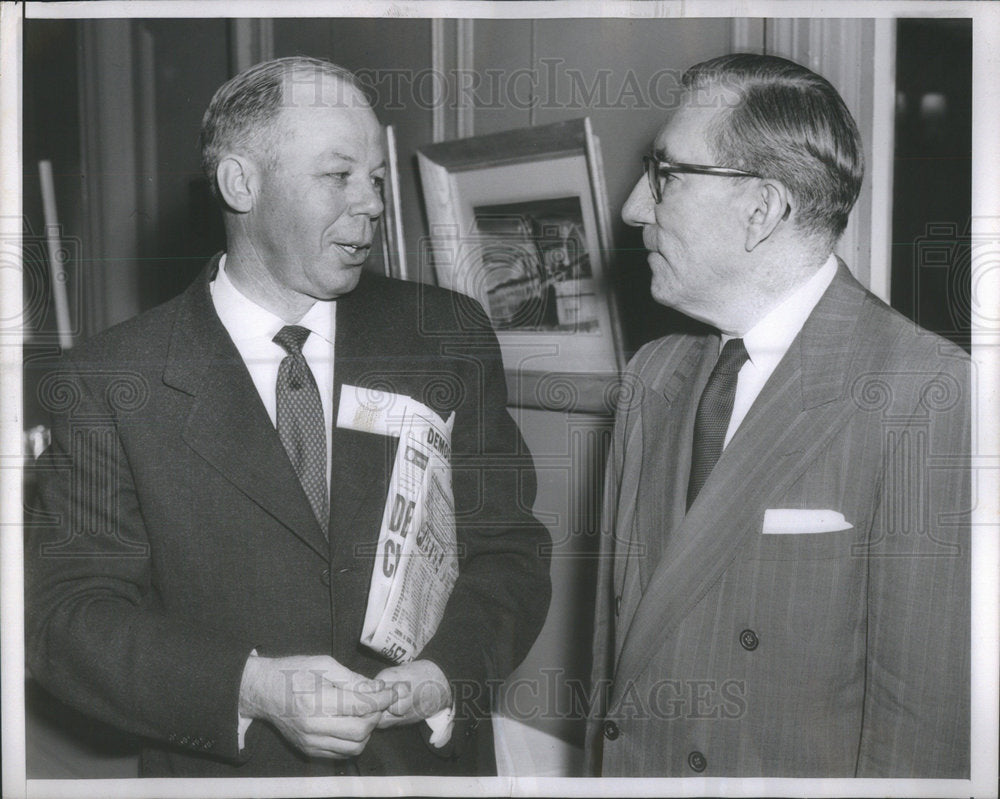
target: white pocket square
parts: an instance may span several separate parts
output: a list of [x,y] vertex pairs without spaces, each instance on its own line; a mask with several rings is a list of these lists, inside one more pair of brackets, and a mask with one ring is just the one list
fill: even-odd
[[846,520],[842,513],[826,509],[789,509],[779,508],[765,510],[762,530],[762,534],[809,534],[840,531],[851,529],[853,525]]

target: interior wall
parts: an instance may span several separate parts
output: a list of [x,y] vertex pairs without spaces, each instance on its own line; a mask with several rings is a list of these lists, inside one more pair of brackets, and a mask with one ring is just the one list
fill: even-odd
[[[54,195],[61,243],[66,254],[67,294],[72,327],[79,334],[82,321],[80,286],[85,255],[83,205],[84,189],[79,142],[80,125],[77,62],[79,31],[75,22],[56,20],[40,25],[29,19],[25,24],[24,63],[35,67],[24,70],[22,98],[26,135],[33,129],[44,131],[45,136],[23,135],[22,190],[23,237],[22,247],[24,311],[21,318],[24,338],[23,353],[25,360],[58,353],[58,336],[54,307],[50,300],[51,288],[45,238],[45,221],[38,165],[40,160],[48,160],[52,166]],[[38,375],[27,370],[24,375],[23,425],[27,429],[46,422],[45,413],[35,398]]]
[[225,20],[158,19],[133,21],[134,67],[143,90],[151,95],[147,103],[140,98],[137,105],[137,138],[140,148],[137,180],[146,198],[140,239],[139,308],[147,309],[181,292],[193,281],[211,255],[224,248],[225,242],[220,213],[201,172],[198,139],[201,118],[216,88],[229,77]]

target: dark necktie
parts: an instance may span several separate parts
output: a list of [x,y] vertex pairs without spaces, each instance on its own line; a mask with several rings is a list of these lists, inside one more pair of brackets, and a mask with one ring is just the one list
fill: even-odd
[[327,535],[329,519],[329,505],[326,472],[326,438],[323,411],[318,388],[314,377],[302,352],[302,347],[310,332],[307,328],[289,325],[282,328],[272,339],[288,353],[280,363],[276,386],[276,409],[277,431],[323,531]]
[[687,509],[691,507],[721,454],[732,411],[737,383],[738,373],[749,357],[742,339],[731,339],[725,344],[703,392],[698,407],[695,423],[690,475],[687,496]]

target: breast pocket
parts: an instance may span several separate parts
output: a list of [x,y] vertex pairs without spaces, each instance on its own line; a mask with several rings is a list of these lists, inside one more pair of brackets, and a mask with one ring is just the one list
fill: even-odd
[[852,527],[851,529],[826,532],[789,532],[778,534],[760,532],[749,554],[749,560],[799,560],[848,558],[857,553],[862,541],[858,530]]
[[798,560],[847,559],[863,554],[863,547],[872,518],[877,479],[865,465],[848,459],[843,443],[838,436],[804,467],[796,480],[777,495],[767,497],[766,507],[755,520],[757,533],[748,550],[748,559],[781,561]]

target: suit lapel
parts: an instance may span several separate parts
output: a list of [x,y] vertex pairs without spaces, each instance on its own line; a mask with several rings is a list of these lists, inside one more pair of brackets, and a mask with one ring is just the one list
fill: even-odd
[[[340,429],[335,426],[343,385],[382,386],[390,390],[400,390],[394,384],[389,356],[396,348],[384,338],[388,333],[385,325],[372,324],[380,315],[373,281],[365,277],[354,291],[338,300],[336,330],[334,385],[334,422],[331,471],[331,531],[338,530],[337,547],[349,555],[343,548],[356,543],[376,543],[397,441],[380,435]],[[369,518],[363,523],[357,523],[362,513]]]
[[[615,593],[620,598],[615,626],[614,660],[620,656],[625,632],[662,555],[663,544],[684,517],[683,489],[676,486],[687,481],[687,460],[677,457],[679,451],[690,452],[691,432],[685,429],[698,393],[697,389],[710,372],[713,346],[717,349],[718,336],[698,336],[671,337],[638,368],[639,394],[642,398],[633,420],[626,421],[619,488],[616,492],[614,574]],[[667,368],[655,369],[658,363],[667,364]]]
[[183,296],[170,341],[164,379],[165,384],[193,396],[193,402],[183,434],[185,442],[254,502],[289,529],[325,559],[329,556],[327,542],[240,355],[214,311],[208,286],[217,269],[218,255]]
[[641,471],[637,510],[637,524],[646,551],[640,566],[641,587],[645,590],[663,554],[663,548],[683,519],[690,458],[679,455],[691,452],[694,416],[701,391],[713,366],[718,350],[719,336],[707,336],[695,339],[681,355],[677,367],[666,379],[661,390],[651,391],[643,415]]
[[[732,564],[750,535],[759,532],[764,511],[802,472],[853,413],[854,405],[847,400],[847,374],[855,355],[852,336],[843,334],[856,324],[865,293],[841,263],[837,276],[768,382],[715,467],[697,502],[670,536],[628,628],[616,670],[613,704],[685,617]],[[678,458],[689,458],[689,450],[678,452]]]

